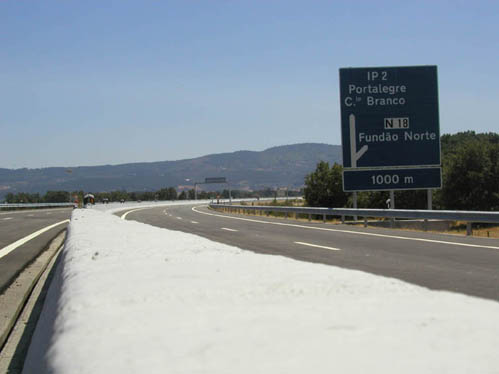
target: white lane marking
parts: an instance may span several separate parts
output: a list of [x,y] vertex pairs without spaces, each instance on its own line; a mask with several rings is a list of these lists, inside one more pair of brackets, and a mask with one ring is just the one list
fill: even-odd
[[220,229],[227,231],[234,232],[238,232],[238,230],[227,228],[223,227]]
[[293,243],[298,244],[306,246],[319,248],[331,250],[337,251],[341,250],[338,248],[331,247],[319,245],[309,243],[301,242],[295,242]]
[[192,224],[198,224],[198,222],[196,221],[191,221]]
[[[31,209],[23,209],[25,210],[9,211],[4,212],[2,211],[1,210],[0,215],[10,215],[15,214],[13,215],[21,214],[25,214],[29,212],[43,213],[48,209],[39,209],[35,210]],[[67,210],[70,208],[51,208],[53,209],[49,209],[53,212],[55,212],[63,210]],[[73,209],[72,207],[69,209]]]
[[141,208],[133,209],[124,213],[125,214],[121,215],[121,219],[125,220],[128,214],[141,210],[145,209],[149,209],[145,207],[143,208]]
[[17,248],[22,245],[36,237],[53,228],[57,226],[63,224],[71,222],[69,221],[71,220],[67,219],[66,220],[56,223],[41,229],[21,239],[20,239],[13,243],[1,249],[0,250],[0,258],[4,257]]
[[29,214],[26,216],[30,217],[34,217],[36,215],[32,214]]
[[198,213],[213,216],[230,219],[240,220],[257,223],[276,225],[294,227],[314,230],[336,232],[377,237],[405,240],[426,242],[459,246],[483,248],[499,250],[499,247],[465,243],[428,239],[407,237],[374,233],[356,231],[309,226],[277,222],[271,222],[239,217],[234,217],[200,211],[195,209],[197,207],[192,207],[192,210]]
[[182,220],[184,218],[180,217],[175,217],[179,220]]
[[11,217],[7,217],[5,218],[1,219],[3,220],[10,220],[14,218]]

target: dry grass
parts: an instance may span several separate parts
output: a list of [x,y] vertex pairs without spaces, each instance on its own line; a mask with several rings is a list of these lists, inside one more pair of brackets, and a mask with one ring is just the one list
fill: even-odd
[[[499,238],[499,225],[489,224],[474,224],[472,230],[472,236],[480,237]],[[459,234],[466,235],[466,222],[456,222],[456,224],[447,232],[451,233],[455,233]]]

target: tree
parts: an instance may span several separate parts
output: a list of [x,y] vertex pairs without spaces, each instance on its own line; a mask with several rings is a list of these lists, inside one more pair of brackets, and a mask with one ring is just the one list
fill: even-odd
[[[389,192],[385,191],[367,191],[363,192],[359,192],[357,195],[357,208],[378,209],[383,209],[387,208],[386,200],[389,198]],[[353,202],[350,202],[349,206],[353,206]]]
[[454,148],[444,159],[443,187],[438,200],[444,209],[471,210],[499,210],[499,144],[480,140],[475,137],[469,137]]
[[395,191],[395,209],[418,209],[422,210],[427,209],[427,190],[409,190],[405,191]]
[[139,200],[146,201],[151,201],[155,200],[156,193],[149,191],[142,191],[144,192],[139,192],[137,193]]
[[221,197],[224,199],[229,199],[229,197],[233,197],[231,195],[233,194],[229,194],[229,190],[228,189],[224,189],[221,194]]
[[8,203],[15,203],[15,195],[12,193],[7,193],[6,198],[5,196],[5,201]]
[[44,202],[51,203],[61,203],[70,201],[70,196],[69,192],[65,191],[47,191],[47,192],[43,198]]
[[177,192],[175,188],[173,187],[169,187],[168,190],[167,199],[170,200],[176,200],[177,198]]
[[348,200],[348,195],[343,191],[342,178],[342,166],[336,163],[330,168],[329,163],[322,161],[317,164],[316,170],[312,173],[306,176],[304,194],[305,199],[310,206],[325,207],[344,207]]
[[177,192],[176,192],[175,188],[171,187],[167,188],[163,188],[158,191],[157,194],[159,200],[176,200],[177,196]]
[[216,197],[216,193],[214,192],[212,192],[202,191],[198,193],[198,199],[202,199],[200,200],[207,199],[214,199]]

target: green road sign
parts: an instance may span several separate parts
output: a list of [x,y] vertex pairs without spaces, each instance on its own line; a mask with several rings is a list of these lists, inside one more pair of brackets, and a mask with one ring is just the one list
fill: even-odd
[[224,177],[215,177],[211,178],[205,178],[205,182],[206,184],[213,183],[227,183],[226,178]]
[[[367,170],[401,168],[407,170],[425,168],[440,168],[440,143],[437,72],[437,66],[417,66],[411,67],[341,68],[340,73],[341,120],[343,155],[343,163],[345,170],[363,169]],[[441,184],[429,186],[419,175],[412,176],[415,184],[409,188],[439,188]],[[366,190],[370,187],[363,184],[356,186],[349,186],[357,190]],[[394,185],[390,189],[400,189]],[[441,178],[429,178],[435,181]]]

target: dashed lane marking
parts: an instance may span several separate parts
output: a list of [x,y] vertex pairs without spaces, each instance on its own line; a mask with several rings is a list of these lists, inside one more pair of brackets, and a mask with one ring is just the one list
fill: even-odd
[[223,227],[220,229],[227,231],[234,232],[238,232],[238,230],[227,228]]
[[477,244],[465,243],[419,238],[391,235],[368,232],[354,231],[350,230],[326,228],[314,226],[306,226],[302,225],[278,222],[272,222],[246,218],[229,216],[199,211],[195,208],[206,207],[206,205],[200,205],[202,206],[192,207],[192,210],[197,213],[207,215],[230,219],[240,220],[244,221],[264,224],[286,226],[314,230],[336,232],[358,235],[396,239],[403,240],[416,241],[434,243],[449,245],[490,249],[499,250],[499,247],[495,246],[490,246]]
[[293,243],[298,244],[311,247],[326,249],[335,251],[339,251],[341,249],[337,248],[331,247],[319,245],[309,243],[301,242],[295,242]]

